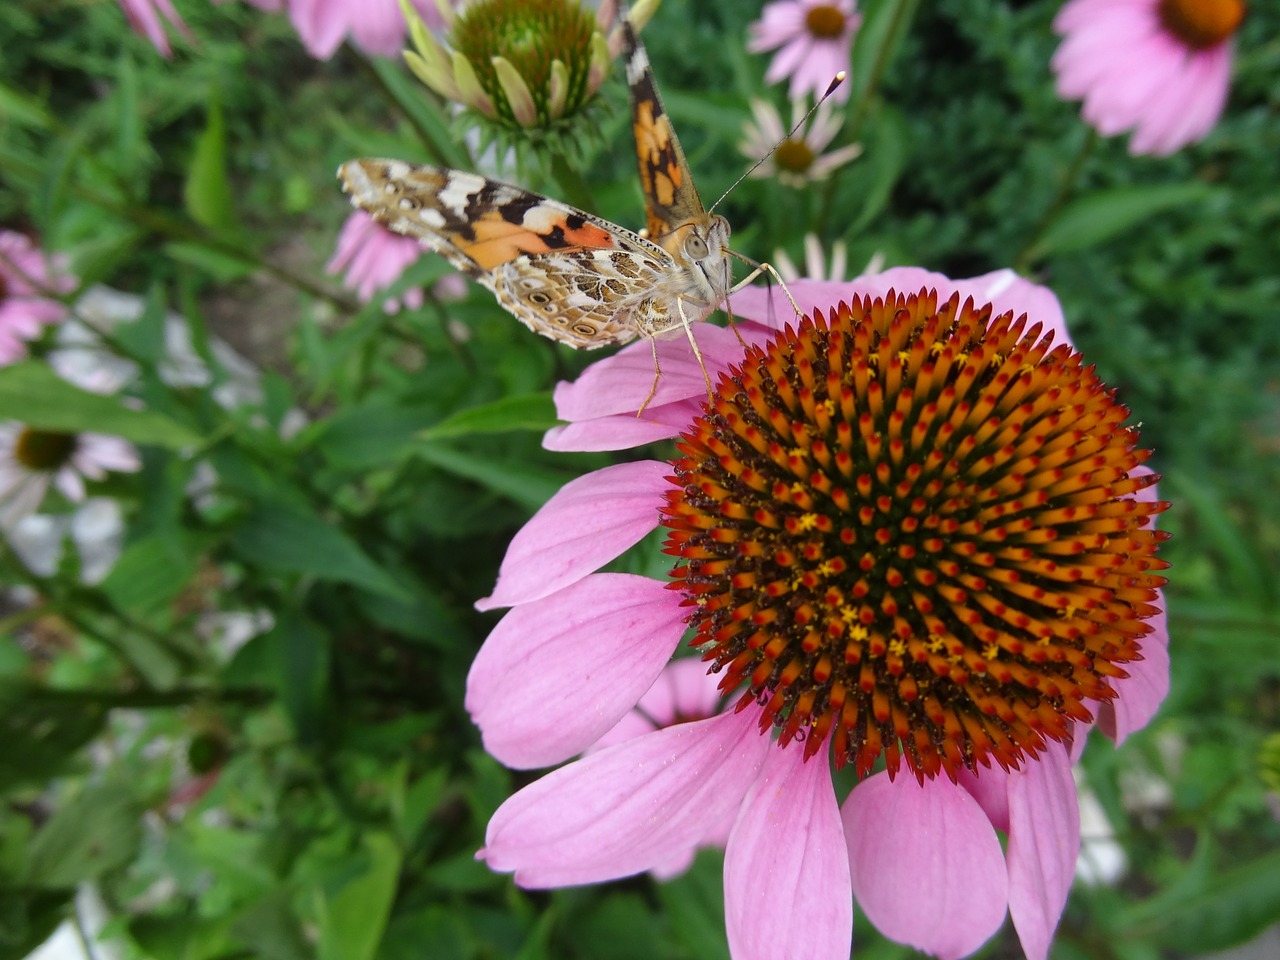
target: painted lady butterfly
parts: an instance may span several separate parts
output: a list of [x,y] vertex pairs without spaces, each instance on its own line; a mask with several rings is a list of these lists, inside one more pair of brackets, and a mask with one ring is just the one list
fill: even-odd
[[728,221],[704,210],[681,146],[661,102],[645,51],[628,20],[622,20],[627,75],[633,110],[633,125],[647,220],[645,236],[542,195],[471,173],[386,159],[358,159],[343,164],[337,171],[354,203],[393,231],[416,238],[494,293],[500,305],[533,331],[581,350],[657,336],[682,326],[702,361],[688,324],[707,318],[733,290]]

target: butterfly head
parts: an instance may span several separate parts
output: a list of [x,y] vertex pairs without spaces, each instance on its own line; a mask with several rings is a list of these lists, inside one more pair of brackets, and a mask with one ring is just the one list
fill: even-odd
[[683,223],[657,241],[678,264],[683,283],[680,292],[685,298],[709,305],[712,310],[725,298],[732,283],[729,247],[730,226],[725,218],[715,215]]

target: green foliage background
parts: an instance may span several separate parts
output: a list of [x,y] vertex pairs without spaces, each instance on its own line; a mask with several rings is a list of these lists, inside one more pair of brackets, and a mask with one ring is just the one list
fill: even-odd
[[[167,62],[129,29],[116,3],[25,0],[0,9],[0,222],[69,255],[84,290],[99,282],[146,297],[146,310],[107,344],[138,363],[137,410],[72,390],[37,360],[0,370],[0,416],[48,428],[113,432],[140,444],[145,468],[101,489],[125,505],[126,549],[103,583],[85,587],[71,548],[54,576],[33,575],[6,548],[0,578],[35,590],[36,607],[7,609],[0,671],[0,958],[23,957],[69,914],[76,886],[94,880],[125,956],[175,960],[333,958],[347,960],[725,957],[719,855],[704,853],[689,873],[664,886],[644,877],[597,888],[528,893],[473,860],[490,813],[527,778],[486,757],[461,703],[468,664],[496,617],[477,614],[511,533],[563,483],[609,458],[542,451],[540,433],[555,422],[549,389],[592,359],[534,337],[499,310],[486,292],[393,315],[355,302],[323,269],[348,208],[332,175],[339,161],[370,154],[471,165],[442,108],[398,65],[345,49],[325,64],[307,57],[286,20],[243,5],[177,1],[196,38]],[[782,247],[798,260],[805,231],[849,243],[851,263],[917,264],[960,278],[1011,265],[1057,292],[1078,345],[1128,403],[1164,477],[1174,688],[1157,719],[1121,751],[1093,742],[1082,765],[1130,861],[1118,886],[1076,886],[1053,951],[1056,960],[1180,958],[1243,943],[1280,917],[1279,764],[1262,750],[1280,722],[1280,510],[1280,273],[1280,13],[1258,3],[1241,31],[1230,108],[1209,140],[1167,158],[1129,157],[1123,139],[1099,140],[1052,91],[1053,2],[864,2],[844,137],[863,143],[863,158],[802,193],[767,180],[745,180],[723,205],[740,250],[762,259]],[[746,29],[761,5],[666,0],[645,33],[656,74],[705,196],[718,196],[745,168],[736,148],[752,97],[783,98],[762,82],[767,59],[744,52]],[[633,224],[641,211],[621,81],[604,87],[611,112],[575,161],[599,214]],[[160,375],[165,312],[181,313],[215,383],[173,388]],[[260,400],[227,411],[211,395],[230,376],[208,345],[217,335],[246,352],[264,371]],[[221,614],[257,615],[259,632],[230,654],[213,639]],[[911,956],[859,921],[854,943],[862,958]],[[170,804],[172,792],[211,768],[221,773],[194,805]],[[519,174],[528,186],[562,194],[544,162],[526,157]],[[444,277],[444,262],[424,256],[395,290]],[[658,575],[663,559],[642,549],[623,563]],[[1019,955],[1008,928],[981,955]],[[1133,788],[1139,776],[1164,791],[1143,806]],[[206,466],[218,480],[199,497],[190,485]],[[281,432],[294,408],[306,425]]]

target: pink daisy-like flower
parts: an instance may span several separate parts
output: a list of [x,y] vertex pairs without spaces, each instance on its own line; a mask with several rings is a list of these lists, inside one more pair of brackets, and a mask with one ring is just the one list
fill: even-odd
[[60,258],[49,258],[34,246],[25,235],[11,231],[0,231],[0,365],[9,364],[26,356],[25,341],[35,338],[43,326],[58,323],[66,317],[66,307],[55,297],[76,288],[76,280],[65,272],[65,262]]
[[1051,60],[1058,94],[1065,99],[1083,99],[1082,117],[1106,137],[1132,130],[1129,153],[1167,155],[1208,135],[1226,105],[1232,64],[1233,36],[1247,12],[1244,0],[1070,0],[1057,15],[1053,28],[1065,38]]
[[136,450],[127,440],[94,433],[78,434],[35,429],[16,422],[2,422],[0,426],[0,530],[10,531],[20,520],[38,511],[51,485],[70,501],[79,502],[85,499],[85,480],[103,480],[108,472],[135,472],[142,466]]
[[[634,411],[653,379],[647,343],[596,364],[555,396],[564,425],[547,437],[555,449],[616,449],[681,436],[678,460],[615,465],[572,481],[512,541],[494,592],[479,608],[512,607],[482,647],[468,679],[467,706],[493,756],[522,770],[564,762],[592,745],[647,692],[688,628],[735,709],[645,734],[585,755],[519,791],[493,815],[480,857],[529,888],[598,882],[652,869],[729,830],[724,868],[728,941],[734,958],[848,957],[854,901],[886,935],[948,959],[975,951],[1010,915],[1029,959],[1043,960],[1068,893],[1080,840],[1071,758],[1092,721],[1117,742],[1149,720],[1168,689],[1167,641],[1151,518],[1162,509],[1123,409],[1069,345],[1056,297],[1006,271],[962,282],[908,267],[849,283],[799,282],[790,288],[803,310],[822,312],[793,329],[758,321],[793,319],[783,297],[752,288],[733,298],[747,355],[731,331],[699,325],[696,336],[717,388],[709,409],[701,371],[682,340],[659,341],[663,378],[642,419]],[[670,581],[594,571],[645,537],[662,520],[677,566]],[[861,780],[841,803],[833,786],[832,765],[851,764]]]
[[[305,48],[314,58],[326,60],[332,56],[348,35],[356,46],[367,54],[391,57],[398,56],[404,47],[407,28],[399,0],[287,0],[288,15]],[[434,28],[442,25],[442,15],[433,0],[408,0],[409,4]]]
[[121,7],[134,30],[150,41],[157,51],[167,58],[173,54],[161,16],[165,18],[173,28],[187,40],[193,39],[189,30],[169,0],[120,0]]
[[[382,291],[396,283],[407,268],[419,259],[423,251],[416,240],[392,232],[381,226],[366,212],[357,210],[348,217],[339,234],[334,254],[325,269],[331,276],[344,272],[343,286],[353,290],[362,302],[369,302]],[[397,313],[402,306],[417,310],[425,302],[422,288],[414,287],[403,292],[401,298],[389,297],[383,302],[387,313]]]
[[[774,83],[790,77],[790,99],[798,99],[808,94],[818,97],[824,93],[837,73],[849,70],[853,41],[862,18],[856,11],[854,0],[840,0],[824,3],[817,0],[775,0],[763,9],[761,19],[751,24],[747,49],[755,54],[779,48],[765,75],[766,82]],[[842,84],[832,95],[837,103],[847,102],[849,95],[849,84]]]

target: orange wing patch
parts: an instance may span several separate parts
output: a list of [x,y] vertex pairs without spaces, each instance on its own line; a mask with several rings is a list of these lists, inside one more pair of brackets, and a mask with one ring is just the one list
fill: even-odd
[[609,233],[589,222],[573,223],[573,219],[553,210],[528,211],[521,222],[513,222],[503,216],[501,210],[496,210],[468,224],[472,238],[463,233],[454,239],[454,244],[481,267],[489,270],[525,254],[541,254],[568,248],[602,249],[616,247],[616,241]]

